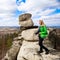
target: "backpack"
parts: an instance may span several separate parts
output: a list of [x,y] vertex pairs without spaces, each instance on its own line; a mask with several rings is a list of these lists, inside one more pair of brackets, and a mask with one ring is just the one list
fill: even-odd
[[40,30],[39,35],[41,38],[46,38],[48,35],[47,28],[44,24],[44,26],[40,26],[39,29]]

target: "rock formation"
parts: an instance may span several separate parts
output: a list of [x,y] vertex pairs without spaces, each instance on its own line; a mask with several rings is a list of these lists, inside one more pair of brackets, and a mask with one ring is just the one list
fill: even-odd
[[31,14],[27,13],[28,14],[24,14],[20,16],[19,17],[19,24],[23,27],[29,27],[33,26],[33,22],[31,18]]
[[[48,37],[45,39],[43,43],[46,45],[44,46],[47,46],[49,48],[50,52],[47,56],[45,53],[46,52],[44,52],[40,54],[37,53],[38,50],[39,52],[39,47],[38,42],[39,38],[38,40],[38,35],[35,35],[35,34],[38,29],[38,27],[37,26],[33,26],[33,22],[31,18],[31,14],[27,13],[25,14],[24,14],[20,16],[19,17],[19,23],[21,27],[20,29],[20,33],[19,33],[18,37],[14,38],[13,44],[10,50],[8,50],[8,53],[7,51],[6,56],[1,60],[59,60],[60,58],[60,52],[57,51],[51,47],[50,42],[48,39]],[[50,30],[51,30],[51,29],[50,28]]]
[[52,42],[52,45],[54,49],[60,49],[60,29],[52,29],[54,30],[50,31],[49,36],[48,36],[50,41]]
[[7,52],[6,55],[2,60],[16,60],[17,55],[22,43],[22,41],[17,39],[16,39],[11,43],[13,43],[11,47]]

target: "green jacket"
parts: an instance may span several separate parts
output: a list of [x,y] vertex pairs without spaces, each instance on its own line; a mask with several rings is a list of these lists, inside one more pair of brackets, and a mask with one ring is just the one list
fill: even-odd
[[48,35],[46,26],[40,26],[39,28],[40,32],[39,30],[39,36],[42,38],[46,38]]

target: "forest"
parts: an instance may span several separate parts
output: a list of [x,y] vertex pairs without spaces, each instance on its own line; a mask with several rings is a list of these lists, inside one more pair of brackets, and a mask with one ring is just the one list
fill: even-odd
[[15,39],[13,38],[18,36],[18,33],[14,32],[15,33],[12,33],[0,34],[0,60],[1,60],[2,57],[4,57],[8,49],[11,47],[13,39]]

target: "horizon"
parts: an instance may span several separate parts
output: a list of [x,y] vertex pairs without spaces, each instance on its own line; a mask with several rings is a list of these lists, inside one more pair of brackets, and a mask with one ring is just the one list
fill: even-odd
[[[5,27],[10,28],[8,27],[13,28],[17,28],[18,27],[18,28],[22,26],[1,26],[0,27],[1,28],[7,28]],[[52,27],[50,28],[60,28],[60,26],[47,26],[48,28]],[[38,26],[39,27],[38,25],[34,25],[34,26]]]

